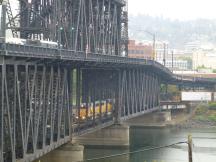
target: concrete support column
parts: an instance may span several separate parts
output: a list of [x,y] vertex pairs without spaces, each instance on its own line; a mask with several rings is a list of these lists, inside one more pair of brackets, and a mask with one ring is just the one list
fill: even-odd
[[171,117],[171,110],[164,112],[156,112],[153,116],[154,121],[159,122],[167,122],[172,120]]
[[114,125],[97,131],[92,133],[77,137],[73,138],[73,143],[78,143],[82,145],[93,146],[103,146],[122,147],[129,147],[129,126],[119,125]]
[[84,156],[83,157],[84,146],[80,145],[76,145],[76,144],[69,143],[69,144],[64,145],[61,147],[49,153],[40,159],[35,161],[36,162],[73,162],[82,161]]
[[187,109],[187,113],[190,114],[194,111],[192,110],[193,106],[191,102],[190,102],[186,104]]

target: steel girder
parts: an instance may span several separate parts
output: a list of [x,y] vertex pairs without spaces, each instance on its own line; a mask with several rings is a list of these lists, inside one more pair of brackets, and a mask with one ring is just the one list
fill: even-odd
[[27,60],[32,59],[47,59],[47,62],[53,61],[54,58],[56,62],[66,62],[69,64],[84,64],[90,67],[94,66],[102,68],[126,68],[124,69],[131,68],[140,68],[147,69],[151,71],[160,77],[164,84],[165,83],[177,85],[186,85],[191,86],[195,85],[196,87],[200,86],[201,87],[215,87],[216,81],[210,78],[188,77],[185,78],[181,76],[175,75],[168,69],[159,63],[151,60],[139,59],[134,58],[122,57],[110,55],[103,55],[95,53],[91,53],[83,51],[83,52],[79,51],[64,49],[44,48],[42,47],[26,45],[11,44],[5,43],[0,43],[0,54],[4,56],[18,57],[22,58],[26,58]]
[[35,65],[21,65],[15,64],[11,65],[3,63],[0,67],[1,81],[1,87],[0,85],[1,92],[0,96],[1,100],[0,105],[0,156],[0,161],[14,162],[18,159],[23,159],[26,161],[31,161],[51,150],[70,140],[71,134],[71,112],[68,73],[68,69],[57,66]]
[[110,125],[116,122],[152,111],[158,106],[160,82],[159,77],[155,74],[139,68],[133,69],[104,69],[92,67],[93,68],[86,68],[78,65],[74,66],[69,66],[62,64],[39,64],[32,62],[24,62],[23,61],[5,57],[1,57],[0,76],[1,74],[0,85],[0,96],[1,100],[0,105],[0,161],[15,162],[16,160],[27,161],[31,161],[42,156],[61,145],[70,141],[73,135],[77,135],[105,127]]
[[132,69],[130,70],[123,70],[119,72],[120,77],[118,78],[120,79],[119,84],[119,107],[118,105],[119,111],[119,116],[120,120],[123,120],[135,117],[143,114],[146,113],[157,110],[159,107],[160,84],[160,80],[158,76],[153,73],[151,73],[148,71],[140,69]]
[[[19,0],[20,10],[17,15],[12,15],[10,4],[8,0],[7,6],[9,21],[8,25],[16,38],[19,31],[21,38],[30,39],[48,40],[58,42],[63,45],[63,47],[79,51],[89,52],[101,54],[116,55],[122,55],[123,53],[127,54],[128,32],[128,14],[125,6],[126,2],[123,0],[44,0],[40,1],[36,0]],[[14,22],[19,22],[18,25]]]
[[[115,70],[93,69],[85,69],[78,66],[76,68],[58,64],[39,64],[33,62],[25,63],[20,60],[9,58],[1,57],[0,76],[0,96],[1,100],[0,105],[0,160],[3,162],[28,161],[32,161],[42,156],[61,145],[70,141],[73,135],[77,135],[105,127],[113,124],[114,112],[116,108],[116,88],[117,74]],[[87,103],[86,114],[86,120],[79,120],[81,116],[81,104]],[[91,118],[88,115],[88,111],[93,111]],[[79,117],[74,116],[74,111]]]
[[73,130],[74,128],[73,134],[75,135],[85,133],[86,131],[106,123],[113,123],[114,115],[115,110],[117,110],[116,103],[116,87],[117,89],[116,78],[117,76],[115,70],[93,69],[78,68],[76,70],[76,92],[77,90],[76,97],[76,106],[73,110],[73,114],[77,117],[73,123]]

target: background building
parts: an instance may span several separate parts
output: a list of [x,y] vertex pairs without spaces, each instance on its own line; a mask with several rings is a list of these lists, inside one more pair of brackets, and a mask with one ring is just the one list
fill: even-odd
[[[165,66],[170,69],[173,70],[189,70],[191,66],[190,65],[187,60],[172,60],[174,61],[170,60],[168,60],[167,59],[166,64]],[[163,62],[159,62],[162,64],[163,64]]]
[[199,41],[195,41],[191,42],[187,42],[185,45],[185,51],[188,53],[192,53],[200,48],[201,44],[201,42]]
[[164,65],[164,63],[166,67],[172,70],[191,70],[192,68],[192,55],[191,53],[187,53],[185,50],[169,49],[169,43],[167,42],[157,42],[156,45],[156,61]]
[[197,51],[193,53],[193,69],[203,69],[201,68],[206,69],[204,68],[216,69],[216,51],[214,49],[210,49],[206,50],[204,49],[201,49],[197,50]]
[[152,59],[153,55],[153,51],[152,44],[147,43],[143,44],[145,43],[138,43],[134,40],[129,40],[128,49],[128,57],[135,58],[150,59]]
[[128,56],[132,58],[151,59],[151,60],[155,59],[155,60],[163,65],[165,64],[166,67],[172,70],[191,70],[192,68],[192,53],[189,53],[184,50],[169,49],[169,42],[165,41],[156,41],[155,44],[155,54],[154,55],[153,47],[153,42],[151,41],[143,41],[143,43],[138,43],[134,40],[129,40],[128,49]]
[[168,51],[169,43],[165,41],[156,41],[155,44],[155,60],[159,62],[163,62],[164,59],[169,59],[167,58],[168,56]]

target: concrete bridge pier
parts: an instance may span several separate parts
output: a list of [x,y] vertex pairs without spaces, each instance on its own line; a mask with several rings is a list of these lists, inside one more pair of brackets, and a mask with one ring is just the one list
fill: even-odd
[[35,161],[36,162],[72,162],[83,161],[84,157],[84,146],[70,143],[68,143],[53,151],[49,153],[40,159]]
[[161,112],[163,111],[156,111],[154,112],[145,114],[129,119],[124,122],[127,125],[131,127],[163,127],[167,124],[166,123],[171,121],[171,111]]
[[117,124],[111,126],[97,131],[92,133],[87,134],[77,137],[73,138],[73,143],[78,143],[85,146],[107,146],[128,148],[129,146],[129,126],[128,126]]

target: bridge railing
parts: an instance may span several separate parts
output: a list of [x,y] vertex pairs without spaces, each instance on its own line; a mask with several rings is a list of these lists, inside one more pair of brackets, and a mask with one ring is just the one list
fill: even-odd
[[173,76],[173,74],[169,69],[158,62],[153,60],[148,60],[152,66],[153,66],[162,70],[171,76]]
[[41,55],[42,57],[45,56],[54,57],[58,56],[58,50],[54,48],[50,48],[35,46],[24,45],[10,44],[6,43],[8,44],[5,44],[5,48],[7,51],[11,51],[15,53],[22,53],[22,55],[31,56],[35,56],[37,53],[37,56]]
[[17,53],[22,53],[22,55],[31,56],[38,56],[45,57],[43,56],[55,57],[59,56],[64,58],[71,58],[71,59],[75,58],[79,59],[78,58],[85,60],[85,59],[97,61],[104,61],[104,60],[112,62],[121,63],[127,63],[145,65],[157,65],[157,67],[162,68],[162,66],[149,60],[133,58],[130,58],[121,56],[111,55],[107,55],[99,53],[88,53],[81,51],[70,50],[66,49],[50,48],[43,47],[37,46],[26,45],[10,44],[6,43],[8,44],[5,44],[5,49],[16,54]]
[[22,55],[30,56],[32,55],[33,56],[37,55],[38,56],[44,56],[55,57],[59,56],[71,58],[80,58],[84,59],[101,60],[107,60],[108,59],[113,62],[120,63],[128,63],[142,65],[151,65],[164,70],[165,71],[169,73],[171,73],[171,71],[170,70],[159,63],[155,61],[151,60],[141,59],[135,58],[131,58],[120,56],[112,55],[108,55],[100,53],[91,53],[80,51],[70,50],[66,49],[50,48],[38,46],[29,45],[25,45],[13,44],[6,43],[4,49],[11,52],[15,53],[22,53]]
[[2,50],[6,51],[5,55],[10,55],[11,54],[24,57],[30,57],[49,58],[53,58],[73,60],[86,61],[91,61],[111,63],[125,64],[136,65],[143,65],[152,66],[166,74],[175,81],[179,81],[200,82],[204,82],[215,83],[216,81],[208,78],[195,77],[189,76],[174,75],[169,69],[165,67],[161,64],[153,60],[140,59],[136,58],[131,58],[120,56],[112,55],[108,55],[100,53],[91,53],[80,51],[70,50],[66,49],[50,48],[38,46],[27,45],[11,44],[7,44],[9,43],[3,44],[1,43]]

